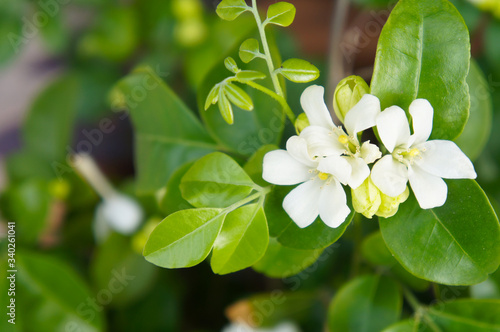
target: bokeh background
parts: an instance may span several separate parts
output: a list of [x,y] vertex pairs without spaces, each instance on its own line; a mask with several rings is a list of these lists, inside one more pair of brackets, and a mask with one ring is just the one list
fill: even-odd
[[[237,46],[254,25],[249,14],[234,22],[221,21],[214,13],[218,0],[40,0],[0,0],[0,208],[1,234],[5,239],[7,221],[16,221],[19,258],[18,293],[18,324],[14,331],[56,331],[63,327],[68,331],[220,331],[232,319],[269,311],[262,319],[266,325],[293,319],[304,331],[322,331],[330,297],[342,279],[350,273],[348,263],[351,259],[354,234],[350,231],[307,269],[296,276],[285,279],[270,279],[250,269],[226,276],[213,275],[208,264],[176,271],[160,269],[146,262],[140,254],[150,226],[164,218],[153,197],[136,197],[146,209],[144,228],[132,236],[113,234],[104,242],[96,242],[91,228],[100,199],[87,183],[66,164],[67,156],[74,152],[89,152],[116,188],[134,197],[133,130],[126,112],[110,107],[109,93],[115,83],[137,66],[146,64],[152,67],[192,110],[196,110],[196,89],[212,67],[222,61],[225,53]],[[274,33],[283,58],[300,57],[313,62],[322,72],[316,84],[326,85],[330,102],[337,83],[352,73],[370,81],[378,36],[395,2],[384,0],[288,0],[297,7],[296,20],[289,29],[275,29]],[[482,153],[472,152],[480,183],[496,207],[500,199],[500,16],[500,0],[478,1],[452,0],[470,29],[475,87],[471,92],[474,127],[484,135],[462,138],[464,145],[485,146]],[[300,112],[299,97],[305,85],[288,85],[289,102],[296,113]],[[257,1],[262,9],[275,1]],[[1,319],[0,330],[13,329]],[[469,291],[458,289],[456,297],[465,296]],[[490,296],[500,296],[500,289],[494,289]],[[104,124],[110,130],[96,132]],[[286,301],[278,300],[285,291]],[[2,287],[1,301],[6,300]]]

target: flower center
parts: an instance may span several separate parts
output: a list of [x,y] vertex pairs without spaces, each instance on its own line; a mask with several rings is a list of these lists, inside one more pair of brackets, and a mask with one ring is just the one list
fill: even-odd
[[340,143],[345,147],[345,151],[344,154],[348,156],[355,156],[360,152],[360,148],[359,144],[355,138],[353,137],[348,136],[341,127],[334,127],[332,132],[338,135],[337,139],[339,143]]
[[344,145],[349,143],[349,140],[347,136],[345,135],[341,135],[338,137],[338,141],[342,144]]
[[327,173],[319,172],[318,177],[320,180],[324,180],[323,181],[328,179],[330,175]]
[[414,157],[418,156],[420,153],[420,151],[416,148],[414,148],[410,150],[408,154],[409,154],[409,156],[413,158]]
[[421,153],[425,151],[425,148],[417,149],[419,148],[396,148],[393,153],[393,157],[399,161],[407,166],[412,165],[414,162],[416,158],[421,159],[422,159]]

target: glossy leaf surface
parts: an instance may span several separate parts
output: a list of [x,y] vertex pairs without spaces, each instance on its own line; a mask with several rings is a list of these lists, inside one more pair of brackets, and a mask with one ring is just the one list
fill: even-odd
[[379,220],[382,235],[389,249],[397,260],[409,271],[419,278],[450,285],[468,285],[478,283],[485,280],[489,274],[496,270],[500,263],[500,228],[498,220],[485,194],[474,180],[449,180],[448,185],[448,198],[444,206],[427,210],[421,209],[413,194],[406,202],[400,206],[397,214],[390,218]]
[[241,167],[231,157],[219,152],[215,152],[198,160],[186,173],[182,179],[180,187],[183,197],[195,207],[217,207],[221,208],[226,207],[243,199],[248,196],[255,187],[254,183]]
[[152,232],[145,246],[143,254],[148,261],[156,265],[167,268],[180,268],[193,266],[201,262],[207,257],[213,246],[215,240],[220,231],[225,215],[221,209],[213,209],[205,208],[203,209],[194,209],[182,210],[172,214],[163,220]]
[[380,98],[382,109],[394,105],[401,106],[408,114],[408,108],[413,99],[422,98],[428,99],[434,109],[434,120],[431,138],[453,140],[461,133],[468,119],[470,102],[466,79],[469,68],[470,51],[469,32],[461,16],[454,6],[448,0],[401,0],[392,11],[388,21],[384,26],[378,43],[373,78],[371,84],[371,93]]
[[142,68],[135,71],[118,83],[116,89],[112,95],[112,103],[121,104],[131,111],[135,132],[137,179],[137,190],[142,193],[151,193],[165,186],[171,174],[180,166],[185,163],[196,159],[215,150],[216,146],[197,118],[162,80],[149,68]]
[[221,274],[225,274],[233,272],[249,267],[259,260],[264,254],[268,246],[269,238],[266,217],[260,204],[256,203],[243,206],[229,213],[226,218],[221,231],[215,242],[211,260],[211,265],[214,273]]

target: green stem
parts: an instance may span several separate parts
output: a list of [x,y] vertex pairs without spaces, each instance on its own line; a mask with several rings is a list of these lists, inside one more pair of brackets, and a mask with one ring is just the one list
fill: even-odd
[[252,11],[254,15],[257,25],[263,46],[265,58],[269,69],[271,78],[276,92],[278,95],[282,96],[284,95],[278,79],[277,74],[273,71],[275,70],[267,39],[265,32],[265,28],[261,20],[257,7],[256,0],[252,0]]
[[259,186],[255,188],[257,192],[235,203],[224,209],[224,213],[229,213],[244,205],[253,201],[256,199],[260,199],[259,202],[262,202],[264,197],[266,196],[266,194],[270,192],[271,188],[270,186],[266,187],[261,187]]
[[427,308],[424,307],[417,299],[411,291],[410,291],[405,287],[403,287],[403,292],[406,299],[412,308],[416,313],[421,313],[423,318],[430,329],[435,332],[443,332],[428,315],[427,312]]
[[287,103],[283,96],[279,95],[273,91],[263,86],[252,81],[242,81],[238,80],[239,83],[246,84],[262,92],[267,94],[274,99],[279,102],[288,118],[293,123],[291,124],[295,123],[296,118],[295,115],[288,104]]

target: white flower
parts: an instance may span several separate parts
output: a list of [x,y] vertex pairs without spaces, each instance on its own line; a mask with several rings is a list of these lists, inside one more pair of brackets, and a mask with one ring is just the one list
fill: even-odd
[[350,164],[352,169],[352,173],[347,182],[351,188],[358,188],[370,174],[370,170],[367,164],[372,163],[382,156],[379,149],[376,145],[365,142],[361,145],[358,139],[357,134],[362,131],[374,126],[376,117],[380,114],[380,103],[377,97],[366,93],[357,104],[346,114],[344,123],[347,133],[340,127],[335,126],[324,101],[324,88],[320,86],[314,85],[307,88],[303,93],[301,97],[301,104],[311,124],[301,132],[300,136],[307,140],[311,155],[321,157],[335,155],[340,156]]
[[125,235],[129,235],[135,232],[142,222],[143,216],[143,211],[140,205],[133,199],[116,191],[112,186],[89,154],[77,154],[73,156],[73,165],[103,199],[103,201],[97,206],[95,215],[93,228],[95,237],[98,242],[103,242],[109,235],[112,230]]
[[289,322],[284,322],[272,328],[254,328],[243,322],[235,322],[237,323],[232,323],[224,328],[221,332],[300,332],[299,328],[293,323]]
[[472,163],[456,144],[447,140],[435,140],[427,141],[432,131],[433,109],[429,102],[424,99],[417,99],[411,103],[409,109],[412,119],[414,133],[411,135],[407,117],[403,109],[397,106],[392,106],[384,110],[376,119],[377,128],[382,142],[391,154],[383,157],[373,167],[371,177],[376,186],[386,195],[393,197],[397,196],[404,192],[408,179],[412,189],[421,208],[426,209],[441,206],[445,203],[447,196],[447,186],[442,178],[451,179],[475,179],[476,175]]
[[346,195],[341,183],[345,184],[350,177],[352,169],[349,163],[343,158],[335,155],[324,158],[317,158],[311,155],[305,139],[293,135],[287,142],[287,150],[277,150],[267,153],[264,158],[263,167],[263,178],[268,182],[279,185],[293,185],[302,183],[286,196],[283,203],[283,208],[297,225],[302,228],[311,224],[319,215],[326,225],[335,228],[344,222],[350,211],[346,203]]
[[[143,212],[139,204],[133,199],[127,196],[120,194],[115,194],[110,197],[106,197],[98,206],[96,210],[96,223],[103,221],[112,229],[119,233],[126,235],[133,234],[140,225],[143,218]],[[98,231],[100,226],[96,225],[96,236],[101,237]]]

